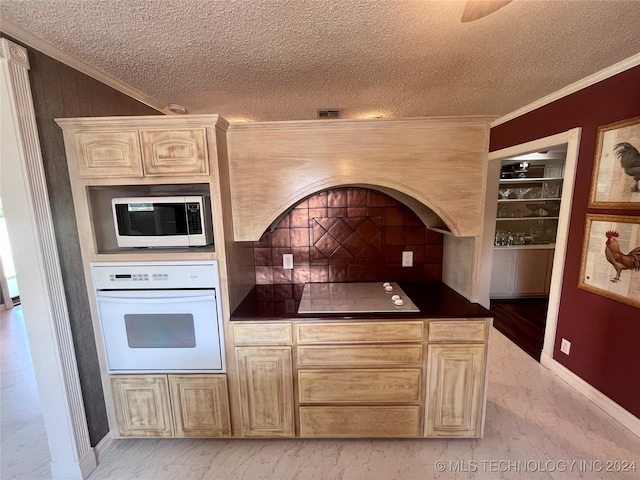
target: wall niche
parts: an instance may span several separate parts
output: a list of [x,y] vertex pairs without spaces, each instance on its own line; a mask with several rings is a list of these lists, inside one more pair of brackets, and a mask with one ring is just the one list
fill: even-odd
[[[404,204],[384,193],[373,189],[357,187],[342,187],[322,191],[311,195],[283,213],[253,246],[256,281],[256,285],[302,285],[307,282],[422,281],[440,281],[442,277],[443,238],[441,234],[427,229],[415,213]],[[412,267],[401,267],[402,251],[413,251],[414,261]],[[293,254],[293,269],[283,269],[283,254]]]

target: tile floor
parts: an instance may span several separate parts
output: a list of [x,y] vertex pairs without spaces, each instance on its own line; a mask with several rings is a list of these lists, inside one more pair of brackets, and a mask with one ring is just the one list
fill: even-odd
[[[258,480],[263,479],[294,480],[342,480],[509,479],[635,479],[640,477],[640,471],[618,472],[621,463],[611,463],[612,472],[605,471],[608,461],[634,461],[640,470],[640,439],[634,435],[509,341],[496,330],[492,330],[490,350],[490,370],[485,437],[481,440],[166,440],[119,440],[105,456],[88,480]],[[5,441],[12,444],[11,436],[18,434],[15,428],[6,436],[3,428],[2,480],[51,478],[47,476],[31,476],[43,461],[37,454],[42,449],[10,447],[10,467],[5,471]],[[5,410],[5,360],[3,352],[3,427],[6,415],[13,415]],[[16,467],[24,468],[25,475],[16,474]],[[35,470],[28,466],[33,461]],[[3,326],[3,348],[5,331]]]

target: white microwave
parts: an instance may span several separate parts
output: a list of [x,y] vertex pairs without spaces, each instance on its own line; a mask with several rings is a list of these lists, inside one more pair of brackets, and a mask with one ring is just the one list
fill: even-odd
[[118,247],[182,247],[205,246],[213,243],[213,236],[210,203],[209,198],[204,196],[164,196],[162,197],[142,197],[112,198],[112,205],[115,233]]

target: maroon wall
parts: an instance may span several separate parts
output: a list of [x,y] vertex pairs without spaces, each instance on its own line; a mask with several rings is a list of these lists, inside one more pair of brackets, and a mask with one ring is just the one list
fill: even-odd
[[[640,376],[637,372],[640,364],[640,309],[630,306],[578,288],[578,283],[586,213],[607,214],[629,214],[629,211],[594,209],[587,208],[594,163],[597,127],[640,115],[640,66],[638,66],[493,128],[491,132],[490,150],[493,151],[566,131],[575,127],[582,129],[571,218],[554,353],[554,359],[559,362],[627,410],[640,418]],[[572,342],[570,357],[559,351],[561,337]]]

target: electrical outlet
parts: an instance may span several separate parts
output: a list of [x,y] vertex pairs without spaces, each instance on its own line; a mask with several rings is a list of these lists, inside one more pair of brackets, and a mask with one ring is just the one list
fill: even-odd
[[283,254],[283,268],[286,269],[293,269],[293,254]]
[[571,342],[563,338],[562,338],[560,350],[565,354],[568,355],[570,354]]
[[402,267],[412,267],[413,265],[413,251],[403,251],[402,254]]

